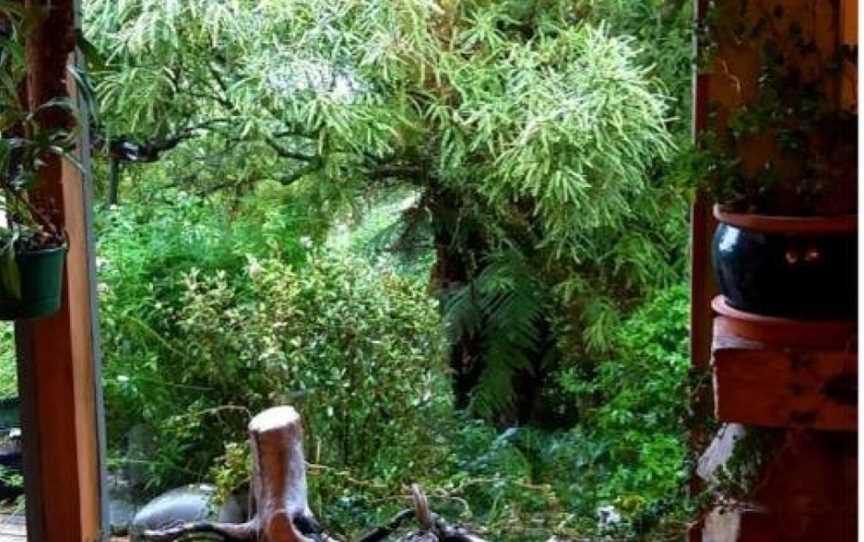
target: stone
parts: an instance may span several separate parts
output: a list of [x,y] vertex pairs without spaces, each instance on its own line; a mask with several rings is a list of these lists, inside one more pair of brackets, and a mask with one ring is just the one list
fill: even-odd
[[214,501],[216,490],[212,485],[204,484],[192,484],[171,490],[155,498],[139,510],[132,522],[130,533],[137,534],[147,530],[161,529],[181,523],[201,521],[216,521],[232,523],[243,523],[247,518],[247,510],[242,498],[235,496],[230,497],[222,507],[217,507]]

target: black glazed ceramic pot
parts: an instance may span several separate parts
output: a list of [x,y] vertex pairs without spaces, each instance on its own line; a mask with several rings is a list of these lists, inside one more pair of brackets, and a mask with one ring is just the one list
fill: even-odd
[[856,318],[857,302],[857,216],[814,218],[780,217],[729,213],[716,206],[714,215],[720,223],[716,229],[713,245],[713,260],[719,286],[729,305],[739,310],[762,315],[813,320],[840,320]]

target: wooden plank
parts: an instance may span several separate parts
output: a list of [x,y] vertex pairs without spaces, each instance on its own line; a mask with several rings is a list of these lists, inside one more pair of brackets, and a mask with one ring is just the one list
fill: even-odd
[[[691,360],[694,367],[705,368],[709,366],[710,358],[712,316],[711,301],[717,292],[710,255],[713,232],[716,225],[711,209],[711,203],[705,193],[698,193],[691,211],[690,231],[691,255],[691,293],[690,340]],[[700,134],[709,128],[709,103],[711,99],[711,89],[709,75],[694,70],[693,81],[693,136],[697,141]],[[699,24],[706,14],[708,7],[708,0],[694,0],[694,24]],[[701,44],[694,40],[694,55]]]
[[[858,44],[858,0],[841,0],[840,14],[841,38],[842,43],[853,46]],[[857,93],[858,81],[857,66],[847,63],[844,69],[844,82],[841,91],[841,102],[845,108],[853,111],[857,111]]]
[[[62,307],[58,314],[45,319],[17,322],[16,328],[21,386],[23,437],[28,526],[31,539],[42,541],[93,541],[102,539],[98,415],[98,399],[93,338],[91,265],[84,179],[77,167],[56,157],[46,157],[46,165],[40,171],[40,184],[32,196],[35,201],[55,207],[69,238]],[[75,44],[75,0],[27,0],[27,7],[42,9],[46,15],[27,38],[27,92],[31,110],[53,98],[68,96],[67,69]],[[53,107],[37,116],[42,127],[70,127],[74,121],[66,112]],[[88,146],[82,146],[83,152],[89,152]]]
[[736,422],[769,427],[802,427],[828,430],[855,431],[857,427],[857,354],[853,352],[779,349],[767,348],[760,343],[733,338],[718,337],[715,341],[713,358],[715,414],[719,421]]
[[710,354],[712,331],[712,317],[711,300],[716,296],[717,292],[711,260],[711,250],[713,234],[716,224],[712,216],[710,203],[706,195],[700,194],[696,199],[691,212],[691,311],[690,322],[691,358],[693,366],[697,368],[707,368],[710,363]]
[[[88,463],[87,480],[93,494],[92,498],[98,499],[100,507],[97,514],[101,519],[101,525],[88,526],[87,530],[97,529],[105,538],[111,532],[106,463],[107,457],[107,438],[102,383],[102,357],[97,280],[96,247],[94,204],[95,199],[91,153],[92,143],[90,122],[79,123],[77,127],[79,136],[77,156],[81,169],[81,181],[77,186],[81,188],[76,193],[83,225],[82,239],[86,247],[85,258],[81,263],[86,270],[87,291],[89,295],[89,330],[89,361],[86,365],[90,382],[83,381],[81,389],[85,391],[89,388],[88,404],[95,410],[95,426],[96,448],[93,452],[96,461]],[[76,101],[79,113],[85,120],[90,118],[89,104],[77,87],[76,83],[70,78],[67,82],[69,93]],[[76,35],[82,31],[82,0],[73,0],[75,16],[74,25]],[[85,54],[77,45],[70,62],[83,72],[86,68]],[[86,423],[92,422],[92,418],[86,417],[82,419]],[[91,432],[93,427],[87,427],[86,431]]]
[[[763,450],[764,466],[748,496],[737,506],[713,509],[701,520],[702,542],[809,542],[815,540],[838,542],[852,542],[857,540],[857,456],[856,435],[849,433],[829,433],[817,431],[788,430],[778,435],[776,448]],[[732,456],[735,444],[747,431],[739,425],[726,426],[700,461],[700,465],[711,465],[710,470],[699,470],[706,480],[716,480],[716,473]]]

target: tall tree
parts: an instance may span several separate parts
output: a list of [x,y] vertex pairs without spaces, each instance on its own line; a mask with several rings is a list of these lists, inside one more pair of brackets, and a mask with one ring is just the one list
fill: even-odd
[[437,259],[430,281],[446,312],[452,339],[451,359],[457,403],[505,421],[530,419],[560,355],[603,349],[618,306],[674,275],[684,216],[679,196],[654,169],[675,147],[669,129],[670,99],[634,40],[595,23],[594,11],[611,3],[567,0],[230,0],[86,0],[87,37],[99,50],[111,53],[94,73],[104,132],[149,140],[196,136],[196,146],[177,156],[178,176],[212,189],[273,178],[334,209],[369,191],[405,184],[419,192],[416,206],[405,213],[402,241],[424,235],[433,241]]

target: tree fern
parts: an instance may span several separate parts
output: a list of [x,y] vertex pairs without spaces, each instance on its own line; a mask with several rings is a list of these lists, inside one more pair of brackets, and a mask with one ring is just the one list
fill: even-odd
[[464,337],[479,338],[484,348],[483,366],[478,383],[473,393],[471,407],[479,415],[490,417],[513,410],[516,395],[514,384],[519,374],[543,369],[538,362],[544,337],[545,322],[548,299],[540,280],[517,252],[511,249],[496,254],[477,277],[448,294],[444,306],[445,319],[452,341],[457,342]]

